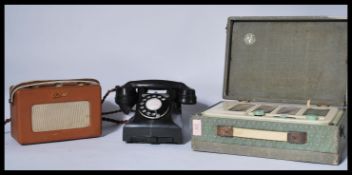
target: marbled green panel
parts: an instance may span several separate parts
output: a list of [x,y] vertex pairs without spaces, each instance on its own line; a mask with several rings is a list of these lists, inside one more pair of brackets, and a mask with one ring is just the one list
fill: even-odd
[[[268,122],[248,120],[233,119],[198,116],[195,116],[194,119],[201,119],[202,123],[202,136],[193,136],[193,140],[227,144],[235,144],[249,146],[267,147],[283,149],[300,150],[335,153],[338,152],[338,126],[320,125],[296,124],[294,123]],[[286,142],[255,139],[242,138],[236,137],[223,137],[217,136],[217,125],[225,125],[244,128],[274,131],[281,131],[285,132],[292,131],[299,131],[307,133],[307,143],[303,144],[294,144]]]

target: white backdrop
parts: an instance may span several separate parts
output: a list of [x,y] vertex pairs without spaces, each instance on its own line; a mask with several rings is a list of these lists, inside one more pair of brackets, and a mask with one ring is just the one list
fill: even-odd
[[[222,100],[222,90],[225,48],[225,28],[228,16],[334,16],[347,17],[347,6],[335,5],[274,6],[270,5],[253,6],[249,5],[216,5],[167,6],[163,5],[151,6],[99,5],[45,6],[5,5],[5,115],[9,117],[8,90],[11,85],[30,80],[51,79],[96,78],[101,82],[103,93],[116,85],[121,85],[131,80],[154,79],[164,79],[183,82],[196,90],[199,105],[193,106],[184,106],[184,114],[188,116]],[[5,128],[5,169],[12,169],[347,169],[347,159],[339,166],[320,165],[240,156],[193,152],[189,142],[183,145],[159,145],[127,144],[123,142],[121,136],[122,128],[105,123],[105,136],[101,138],[25,146],[21,146],[10,136],[8,124]],[[114,108],[112,96],[107,100],[111,101],[110,106],[105,105],[103,109]]]

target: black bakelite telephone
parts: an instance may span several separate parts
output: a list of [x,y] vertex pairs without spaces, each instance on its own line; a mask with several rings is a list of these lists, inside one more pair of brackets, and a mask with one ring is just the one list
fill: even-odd
[[123,140],[129,143],[139,142],[150,143],[183,143],[182,136],[182,128],[181,124],[175,121],[175,115],[181,115],[181,104],[196,104],[196,99],[195,90],[190,88],[183,83],[163,80],[144,80],[142,81],[131,81],[120,87],[118,86],[115,88],[116,92],[115,102],[120,106],[121,111],[127,114],[132,111],[132,107],[136,105],[135,115],[126,123],[123,129]]

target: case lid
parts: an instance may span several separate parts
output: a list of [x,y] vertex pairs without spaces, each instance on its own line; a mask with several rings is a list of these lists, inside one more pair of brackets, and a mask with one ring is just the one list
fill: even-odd
[[224,82],[223,98],[231,100],[241,100],[286,103],[304,104],[310,99],[311,104],[322,105],[344,106],[347,102],[347,20],[343,19],[324,17],[229,17],[227,27],[227,37]]
[[10,96],[9,103],[12,103],[14,98],[14,94],[19,90],[22,89],[27,88],[38,87],[36,88],[43,87],[51,87],[53,86],[60,87],[68,85],[79,86],[86,84],[95,85],[99,85],[99,81],[95,79],[87,78],[83,79],[74,79],[54,80],[39,80],[24,82],[18,84],[10,87]]

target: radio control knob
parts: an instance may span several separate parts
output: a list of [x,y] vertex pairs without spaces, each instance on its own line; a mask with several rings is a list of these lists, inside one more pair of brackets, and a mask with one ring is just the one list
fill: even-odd
[[146,103],[146,108],[149,110],[153,111],[157,110],[161,108],[162,104],[161,100],[160,100],[156,98],[151,98],[153,99],[149,99]]

